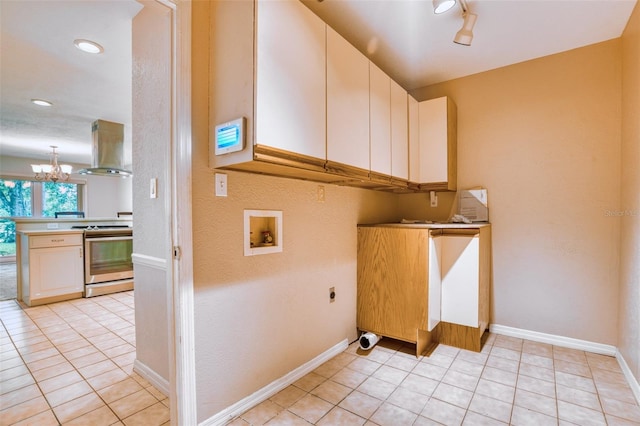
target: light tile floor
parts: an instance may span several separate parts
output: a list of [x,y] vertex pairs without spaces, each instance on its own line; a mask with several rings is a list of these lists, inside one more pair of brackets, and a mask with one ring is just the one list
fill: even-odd
[[640,425],[640,408],[615,358],[499,335],[490,335],[480,354],[439,344],[430,356],[415,358],[415,346],[384,338],[369,352],[362,352],[356,344],[264,402],[243,414],[232,422],[232,426],[257,425],[370,425],[393,426],[416,425],[512,425],[535,426]]
[[35,307],[22,307],[14,300],[0,301],[0,425],[86,425],[95,426],[116,424],[151,426],[169,424],[169,400],[132,369],[135,358],[134,293],[130,291],[86,299],[79,299]]

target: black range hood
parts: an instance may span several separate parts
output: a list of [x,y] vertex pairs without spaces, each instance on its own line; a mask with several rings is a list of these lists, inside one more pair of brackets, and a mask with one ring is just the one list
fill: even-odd
[[86,174],[106,176],[125,177],[131,176],[132,172],[124,168],[124,125],[119,123],[111,122],[103,120],[96,120],[92,125],[92,167],[79,170],[78,174]]

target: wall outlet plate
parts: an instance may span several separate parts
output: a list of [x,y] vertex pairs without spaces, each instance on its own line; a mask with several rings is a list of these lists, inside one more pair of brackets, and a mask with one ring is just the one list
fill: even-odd
[[158,197],[157,190],[157,185],[158,179],[156,178],[151,178],[150,181],[150,197],[151,199],[155,199]]
[[215,173],[215,195],[219,197],[226,197],[227,195],[227,175],[225,174],[219,173]]

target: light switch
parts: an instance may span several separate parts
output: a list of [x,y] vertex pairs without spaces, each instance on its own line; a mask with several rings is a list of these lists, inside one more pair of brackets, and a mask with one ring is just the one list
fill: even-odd
[[215,176],[215,195],[221,197],[226,197],[227,195],[227,176],[226,174],[216,173]]
[[157,178],[151,178],[150,181],[150,198],[152,199],[156,199],[157,197]]

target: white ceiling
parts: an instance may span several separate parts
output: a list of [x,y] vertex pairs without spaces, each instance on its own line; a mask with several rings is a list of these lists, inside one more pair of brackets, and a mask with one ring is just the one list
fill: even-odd
[[[133,0],[101,1],[96,0],[2,1],[0,3],[1,50],[0,73],[0,154],[48,160],[49,145],[57,145],[61,162],[75,162],[89,165],[91,161],[91,123],[98,118],[125,124],[125,143],[130,142],[132,106],[131,97],[131,21],[142,6]],[[87,54],[75,48],[73,41],[79,38],[96,41],[104,47],[104,53],[100,55]],[[29,102],[33,97],[53,101],[53,107],[40,107]],[[130,155],[124,161],[130,165]]]
[[478,16],[471,47],[453,43],[453,38],[462,25],[462,9],[458,6],[440,15],[433,14],[432,0],[302,0],[305,4],[400,84],[409,90],[592,44],[621,36],[637,0],[467,0],[469,10]]
[[[1,43],[0,78],[0,153],[4,155],[48,159],[49,145],[58,145],[61,162],[91,163],[91,123],[98,118],[125,124],[125,144],[131,144],[131,20],[142,6],[133,0],[10,1],[2,0],[0,4]],[[311,9],[408,90],[620,37],[637,0],[468,0],[470,11],[478,15],[472,46],[455,45],[452,38],[462,25],[461,9],[457,7],[442,15],[433,15],[432,0],[301,0]],[[91,39],[105,46],[105,54],[92,56],[75,49],[72,41],[77,38]],[[30,103],[31,98],[44,98],[55,103],[51,108],[38,107]],[[124,162],[130,163],[130,153]]]

